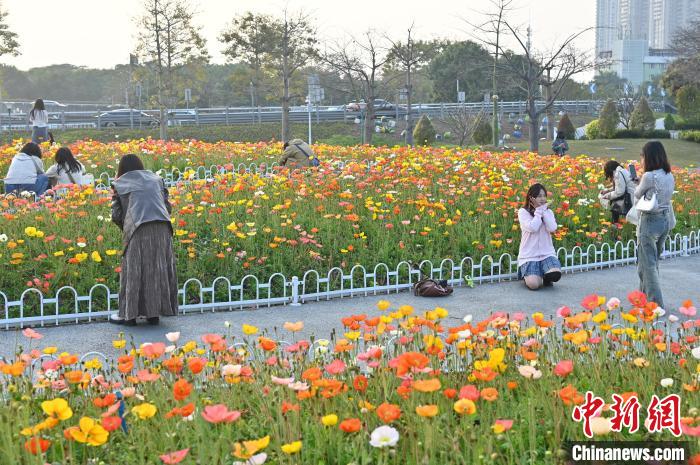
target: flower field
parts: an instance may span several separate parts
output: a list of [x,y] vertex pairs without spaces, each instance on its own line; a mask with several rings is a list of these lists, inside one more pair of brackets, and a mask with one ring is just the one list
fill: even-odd
[[[685,302],[678,312],[666,314],[636,290],[623,301],[590,294],[576,308],[560,307],[551,321],[539,313],[533,315],[496,313],[479,322],[470,315],[451,315],[443,308],[422,311],[381,301],[366,314],[343,317],[344,331],[335,339],[301,338],[304,322],[289,322],[273,334],[250,325],[202,335],[199,340],[183,341],[177,332],[138,347],[124,337],[111,342],[118,356],[109,359],[72,353],[71,347],[46,347],[39,332],[26,328],[16,359],[0,364],[5,399],[0,408],[0,463],[17,464],[265,464],[463,464],[562,463],[564,440],[585,440],[586,421],[574,421],[572,414],[590,406],[587,391],[603,400],[588,418],[589,433],[595,440],[684,440],[697,455],[700,420],[700,323],[693,302]],[[624,408],[637,401],[641,404],[635,433],[632,413],[617,425],[615,411],[624,400]],[[676,395],[680,398],[670,415],[656,415],[654,396],[664,402]],[[700,464],[700,454],[687,463]]]
[[[318,170],[290,172],[277,169],[269,176],[256,174],[220,175],[212,179],[182,183],[170,189],[179,280],[195,277],[207,285],[219,275],[237,282],[248,273],[265,282],[277,271],[289,277],[315,268],[323,275],[336,266],[349,270],[355,263],[371,268],[381,261],[393,267],[403,260],[479,258],[487,254],[497,257],[506,252],[516,256],[520,234],[516,215],[529,185],[537,180],[548,186],[559,228],[555,236],[555,247],[633,239],[635,230],[631,226],[615,227],[597,200],[598,186],[603,182],[602,161],[584,156],[559,158],[526,153],[499,153],[433,148],[315,147],[323,165]],[[96,284],[103,283],[116,291],[121,249],[120,230],[110,222],[110,192],[88,188],[74,190],[59,199],[28,200],[0,197],[0,290],[15,301],[26,288],[36,288],[49,295],[68,284],[84,295]],[[75,154],[97,178],[102,172],[114,173],[121,154],[141,153],[148,168],[155,170],[217,165],[232,169],[243,163],[272,164],[282,152],[279,144],[204,143],[196,141],[166,142],[144,140],[105,144],[86,140],[70,146]],[[700,227],[700,175],[695,171],[677,169],[675,207],[678,220],[677,232],[685,233]],[[19,145],[0,146],[0,173],[4,173]]]

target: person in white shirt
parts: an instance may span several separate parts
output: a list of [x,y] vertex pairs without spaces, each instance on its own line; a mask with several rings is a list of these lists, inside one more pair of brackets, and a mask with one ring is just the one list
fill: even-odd
[[45,173],[41,157],[41,148],[36,144],[31,142],[24,145],[21,152],[13,157],[4,181],[5,192],[18,194],[24,191],[32,191],[39,195],[44,194],[48,187],[48,178]]
[[32,126],[32,141],[36,144],[49,140],[48,127],[48,112],[46,111],[44,103],[42,99],[37,99],[35,102],[33,107],[29,114],[29,122]]
[[54,159],[55,163],[48,169],[46,173],[52,186],[67,184],[72,184],[83,185],[83,177],[86,173],[83,165],[75,159],[71,151],[68,147],[61,147],[56,152]]

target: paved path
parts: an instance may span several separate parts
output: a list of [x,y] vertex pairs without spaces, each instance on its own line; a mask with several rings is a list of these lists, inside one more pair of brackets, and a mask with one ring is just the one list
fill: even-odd
[[[509,282],[479,285],[472,289],[459,287],[451,297],[431,299],[415,297],[409,292],[307,303],[297,307],[285,306],[228,312],[196,314],[164,319],[159,326],[140,325],[136,327],[122,327],[105,322],[37,328],[45,337],[39,341],[41,347],[55,345],[61,350],[82,353],[89,351],[99,351],[109,355],[116,353],[110,342],[122,331],[135,339],[135,343],[165,341],[164,334],[171,331],[182,331],[181,340],[199,339],[200,335],[207,332],[225,332],[224,321],[230,321],[232,334],[241,336],[241,324],[246,323],[271,330],[281,327],[285,321],[305,321],[304,336],[328,337],[333,330],[341,330],[340,318],[355,313],[377,314],[376,301],[387,298],[395,307],[408,303],[419,311],[441,306],[449,310],[451,315],[461,317],[471,312],[476,319],[496,310],[553,313],[562,304],[576,308],[583,297],[593,292],[610,297],[617,296],[626,303],[626,295],[638,285],[636,268],[632,266],[564,275],[561,281],[553,287],[534,292],[526,289],[521,282]],[[684,300],[689,299],[700,304],[700,255],[665,260],[661,264],[662,287],[668,309],[677,309]],[[0,331],[0,356],[6,357],[12,354],[17,343],[27,344],[20,331]]]

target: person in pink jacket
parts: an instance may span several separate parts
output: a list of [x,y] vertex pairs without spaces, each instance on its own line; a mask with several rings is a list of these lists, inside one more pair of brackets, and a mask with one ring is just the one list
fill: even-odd
[[553,244],[551,235],[557,230],[556,220],[547,200],[547,190],[542,184],[536,183],[529,188],[524,206],[517,211],[522,234],[518,258],[518,279],[524,279],[525,285],[532,290],[537,290],[544,286],[551,286],[561,278],[561,264],[558,259]]

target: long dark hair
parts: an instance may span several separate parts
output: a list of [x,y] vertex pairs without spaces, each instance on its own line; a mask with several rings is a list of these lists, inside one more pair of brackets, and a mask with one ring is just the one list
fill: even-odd
[[82,168],[81,164],[75,159],[71,151],[68,147],[60,147],[56,152],[54,159],[58,166],[57,173],[59,173],[62,168],[69,172],[80,172]]
[[131,171],[140,170],[144,170],[145,168],[141,159],[137,155],[133,154],[128,154],[123,156],[120,160],[118,167],[117,173],[117,177],[120,177],[125,174]]
[[42,157],[41,149],[38,144],[31,142],[25,144],[22,148],[20,152],[28,155],[36,157],[41,159]]
[[647,172],[653,171],[658,169],[662,169],[667,173],[671,173],[671,167],[662,143],[658,141],[650,141],[645,144],[642,150],[642,154],[644,161],[644,171]]
[[537,197],[543,190],[546,196],[548,193],[545,187],[540,183],[535,183],[528,189],[525,201],[523,208],[527,210],[530,214],[534,216],[534,207],[532,207],[530,199]]
[[614,175],[616,169],[621,166],[620,163],[614,160],[610,160],[605,164],[604,169],[605,178],[608,180],[613,179]]
[[30,113],[31,117],[33,118],[35,114],[35,111],[40,111],[45,110],[45,106],[43,100],[41,99],[37,99],[34,103],[33,107]]

